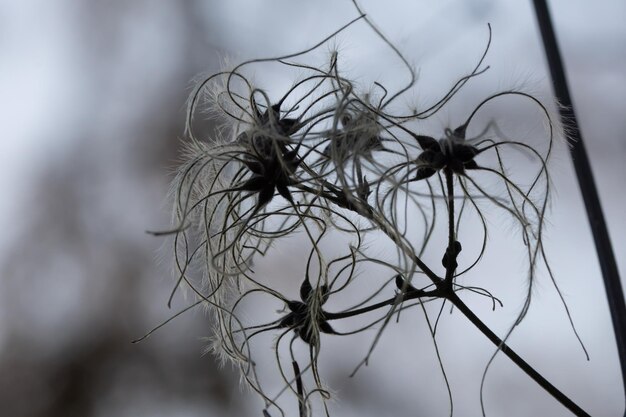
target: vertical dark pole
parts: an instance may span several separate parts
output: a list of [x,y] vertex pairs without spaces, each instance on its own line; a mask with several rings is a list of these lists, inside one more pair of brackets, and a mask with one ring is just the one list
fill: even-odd
[[618,270],[592,173],[589,161],[574,111],[560,54],[554,32],[549,11],[545,0],[533,0],[536,13],[551,74],[553,86],[556,98],[560,104],[560,114],[562,122],[568,129],[568,137],[571,154],[595,243],[603,278],[615,334],[622,373],[623,384],[626,390],[626,307]]

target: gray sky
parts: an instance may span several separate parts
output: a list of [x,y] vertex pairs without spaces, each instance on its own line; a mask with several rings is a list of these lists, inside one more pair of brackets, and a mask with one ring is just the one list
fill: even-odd
[[[182,129],[184,101],[194,74],[215,71],[226,56],[232,61],[295,52],[313,44],[357,15],[348,1],[259,1],[246,0],[173,3],[141,1],[100,3],[62,0],[0,3],[0,113],[4,137],[0,142],[0,184],[6,196],[0,200],[0,263],[2,271],[0,318],[0,355],[7,357],[16,329],[24,332],[33,350],[70,352],[63,339],[78,339],[106,321],[108,306],[97,303],[115,269],[112,265],[131,262],[109,248],[124,242],[140,254],[140,293],[129,314],[146,314],[132,330],[140,334],[167,315],[164,305],[168,294],[167,267],[154,260],[160,244],[143,233],[169,221],[165,195]],[[552,167],[554,194],[546,246],[555,274],[592,361],[586,362],[548,277],[539,280],[530,314],[510,340],[520,354],[594,416],[615,416],[623,412],[624,402],[618,360],[597,261],[569,157],[561,145]],[[474,66],[485,45],[488,22],[493,28],[493,42],[486,60],[491,69],[465,89],[444,112],[419,128],[431,129],[455,122],[488,93],[519,85],[547,101],[551,98],[544,60],[530,2],[480,0],[468,2],[458,1],[362,1],[362,7],[419,72],[419,80],[406,105],[427,103]],[[626,230],[624,181],[626,177],[626,119],[622,116],[626,105],[626,3],[616,0],[592,3],[560,0],[551,5],[579,120],[587,145],[622,276],[626,270],[626,245],[621,237]],[[332,406],[336,416],[448,415],[447,396],[421,312],[416,312],[388,331],[370,366],[348,379],[359,358],[353,347],[369,343],[372,333],[351,341],[342,337],[331,341],[323,366],[328,370],[327,381],[339,396]],[[479,415],[479,379],[493,349],[459,314],[445,317],[437,339],[453,390],[456,417]],[[467,301],[498,334],[504,333],[521,307],[524,285],[520,252],[508,250],[511,229],[502,217],[493,221],[489,255],[481,269],[464,279],[488,288],[504,301],[505,308],[491,313],[488,301],[471,298]],[[487,379],[485,394],[487,413],[492,416],[569,415],[565,410],[504,359],[498,357]],[[404,67],[362,22],[336,37],[344,70],[364,85],[377,80],[392,88],[407,79]],[[146,389],[144,402],[118,399],[113,382],[108,401],[97,402],[93,415],[225,415],[239,397],[210,411],[211,406],[174,397],[145,408],[158,394]],[[201,313],[166,327],[149,344],[155,350],[175,334],[177,349],[188,342],[187,354],[199,357],[202,346],[196,340],[207,332]],[[276,97],[294,81],[281,74],[257,70],[254,79]],[[521,138],[534,132],[516,114],[514,104],[492,110]],[[50,213],[53,206],[59,213],[76,211],[77,233],[54,234],[66,224],[54,218],[35,224],[42,212]],[[280,245],[259,268],[270,271],[275,261],[297,255]],[[261,403],[250,394],[244,394],[250,415],[260,415]],[[164,349],[160,361],[182,356]],[[67,197],[55,191],[55,185],[73,190]],[[228,381],[230,393],[238,393],[236,381]],[[324,59],[328,47],[309,59]],[[31,269],[37,277],[19,278]]]

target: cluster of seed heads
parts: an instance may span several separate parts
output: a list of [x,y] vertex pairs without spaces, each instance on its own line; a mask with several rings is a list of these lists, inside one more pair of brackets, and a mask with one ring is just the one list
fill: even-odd
[[[458,277],[467,273],[480,261],[487,245],[487,220],[489,206],[506,213],[519,225],[528,263],[526,301],[517,321],[523,319],[529,305],[538,264],[546,262],[541,241],[550,184],[546,165],[552,151],[553,127],[547,109],[533,96],[515,89],[490,95],[470,109],[464,122],[434,133],[423,132],[420,122],[444,110],[467,82],[486,71],[483,65],[489,42],[475,68],[444,92],[439,100],[421,110],[399,112],[397,102],[416,85],[414,71],[408,66],[408,84],[392,95],[382,83],[375,83],[365,92],[339,70],[339,54],[334,52],[324,66],[312,66],[299,61],[314,49],[327,43],[331,36],[307,51],[289,56],[249,61],[201,81],[190,99],[184,160],[173,183],[176,286],[194,294],[195,304],[207,306],[214,329],[211,351],[240,370],[243,380],[263,398],[265,415],[285,414],[280,402],[291,393],[296,395],[300,416],[309,415],[316,400],[328,416],[327,400],[332,396],[323,383],[317,364],[325,337],[346,337],[373,328],[377,330],[364,364],[395,313],[436,300],[456,302],[458,291],[470,291],[488,297],[495,306],[498,301],[488,290],[460,284]],[[524,142],[499,137],[497,123],[476,127],[476,114],[485,112],[489,103],[512,98],[525,101],[536,107],[547,125],[542,151]],[[301,276],[292,278],[301,288],[295,297],[276,276],[261,276],[254,271],[255,259],[270,257],[272,243],[296,233],[305,236],[309,246]],[[245,74],[258,63],[277,65],[297,71],[301,79],[279,96],[253,85]],[[266,389],[255,358],[255,337],[269,333],[275,334],[272,344],[283,388],[273,393]],[[362,303],[334,310],[326,305],[359,287],[360,271],[374,264],[389,271],[378,282],[360,286],[371,290]],[[443,256],[440,267],[426,265],[422,255],[437,243],[432,236],[442,217],[447,222],[447,241],[436,250]],[[523,184],[515,181],[509,172],[521,170],[506,163],[509,153],[520,151],[534,160]],[[367,251],[368,236],[382,237],[397,250],[396,260],[388,260]],[[214,116],[220,128],[205,134],[197,131],[195,120],[204,109]],[[479,219],[483,234],[462,235],[461,224],[471,217]],[[326,242],[341,236],[349,238],[344,250],[325,250]],[[477,254],[460,259],[462,239],[465,247],[481,248]],[[351,318],[361,316],[358,329],[350,329]],[[500,184],[495,189],[482,186],[484,181]],[[280,347],[289,339],[288,350]]]

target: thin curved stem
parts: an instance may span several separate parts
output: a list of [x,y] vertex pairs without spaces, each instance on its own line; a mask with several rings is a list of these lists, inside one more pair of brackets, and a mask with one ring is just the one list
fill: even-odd
[[[457,257],[453,255],[455,240],[456,242],[455,233],[454,202],[454,193],[453,172],[449,167],[444,170],[446,181],[448,213],[448,248],[446,252],[448,253],[448,259],[452,256]],[[445,281],[451,284],[454,274],[455,268],[450,265],[446,266],[446,272]],[[456,260],[453,261],[449,259],[450,263],[456,263]]]
[[336,313],[332,313],[324,312],[323,316],[325,320],[334,320],[343,319],[356,316],[370,312],[390,305],[399,304],[406,301],[423,297],[437,297],[439,294],[438,290],[428,291],[418,289],[410,288],[407,291],[389,299],[367,306],[357,309]]
[[603,278],[617,346],[621,368],[623,386],[626,391],[626,302],[617,264],[594,179],[589,159],[575,113],[562,61],[549,10],[545,0],[533,0],[535,10],[551,75],[554,92],[559,106],[559,111],[562,123],[567,129],[567,136],[570,152],[589,221]]

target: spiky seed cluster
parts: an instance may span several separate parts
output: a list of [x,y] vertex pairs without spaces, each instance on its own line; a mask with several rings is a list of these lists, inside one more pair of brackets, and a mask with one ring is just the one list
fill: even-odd
[[466,143],[463,136],[456,135],[458,128],[454,133],[438,141],[431,137],[420,135],[416,135],[416,139],[423,151],[414,162],[417,167],[416,174],[412,181],[420,180],[431,177],[437,172],[443,169],[449,169],[455,174],[464,176],[467,169],[477,169],[478,165],[473,158],[479,154],[479,150],[475,147]]
[[329,324],[321,307],[328,299],[329,293],[328,286],[324,285],[314,290],[309,281],[305,279],[300,288],[300,301],[287,301],[287,306],[290,311],[279,323],[279,327],[293,330],[304,342],[312,346],[319,346],[319,333],[335,334],[335,332],[330,324]]
[[343,165],[348,162],[350,157],[372,159],[373,152],[384,150],[383,140],[381,133],[382,129],[379,124],[377,114],[369,109],[369,107],[360,108],[353,105],[341,110],[338,118],[340,123],[339,128],[335,131],[331,132],[327,146],[323,149],[323,155],[330,160]]

